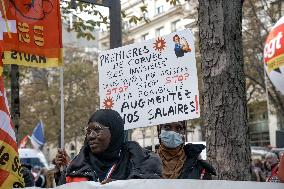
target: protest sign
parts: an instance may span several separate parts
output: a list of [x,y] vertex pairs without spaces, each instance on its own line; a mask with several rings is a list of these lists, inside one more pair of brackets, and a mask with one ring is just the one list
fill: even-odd
[[272,82],[277,89],[283,94],[284,94],[284,15],[273,27],[267,38],[264,49],[264,66],[269,77]]
[[113,109],[119,112],[125,122],[125,129],[148,126],[177,121],[192,119],[200,117],[198,82],[195,55],[194,38],[190,30],[185,30],[151,40],[105,51],[99,54],[100,107],[106,109]]
[[15,64],[27,66],[44,68],[49,67],[59,67],[62,63],[62,39],[61,22],[60,5],[59,0],[0,0],[0,46],[2,46],[4,52],[2,57],[4,64]]

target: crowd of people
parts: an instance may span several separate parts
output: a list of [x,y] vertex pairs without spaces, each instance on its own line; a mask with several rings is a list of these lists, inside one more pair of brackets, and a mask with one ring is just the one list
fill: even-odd
[[[210,164],[201,158],[200,154],[205,147],[203,144],[185,144],[185,140],[186,126],[185,122],[176,122],[158,125],[159,147],[156,153],[141,147],[137,142],[131,141],[124,142],[124,122],[118,112],[108,109],[101,109],[92,114],[85,129],[85,137],[84,144],[79,153],[74,159],[70,160],[65,150],[59,150],[53,162],[55,166],[54,179],[57,185],[73,182],[90,181],[99,182],[103,184],[117,180],[136,179],[204,179],[211,180],[212,176],[218,174]],[[280,163],[276,154],[270,153],[266,155],[264,163],[258,160],[254,160],[251,170],[253,180],[258,181],[279,182],[284,181],[284,155]],[[47,182],[46,173],[37,169],[37,174],[34,175],[35,185],[41,187],[46,187],[43,181]]]
[[[281,153],[277,154],[272,152],[268,152],[263,160],[258,158],[252,160],[251,173],[252,177],[252,181],[263,182],[280,182],[282,179],[282,182],[284,182],[284,178],[279,175],[281,172],[283,175],[284,169],[283,171],[284,157],[284,153]],[[282,169],[282,173],[281,170],[281,168]]]

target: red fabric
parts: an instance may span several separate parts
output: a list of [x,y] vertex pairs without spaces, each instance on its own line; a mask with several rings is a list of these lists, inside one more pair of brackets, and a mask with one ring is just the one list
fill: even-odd
[[277,175],[278,169],[278,165],[277,165],[272,169],[271,174],[271,175],[267,180],[267,182],[279,182],[279,179]]
[[18,149],[17,144],[13,138],[6,132],[2,129],[0,127],[0,137],[1,141],[3,141],[9,145],[17,152],[18,152]]
[[278,175],[279,180],[284,183],[284,156],[283,154],[279,164]]
[[10,173],[11,172],[9,172],[5,170],[0,169],[0,188],[4,182],[5,182],[8,177]]
[[67,176],[66,179],[66,183],[77,182],[88,181],[88,178],[84,177],[71,177]]

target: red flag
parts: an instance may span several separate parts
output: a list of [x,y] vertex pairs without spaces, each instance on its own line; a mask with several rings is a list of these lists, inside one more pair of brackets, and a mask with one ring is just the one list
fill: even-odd
[[5,188],[24,187],[24,182],[22,176],[21,166],[20,164],[17,146],[15,134],[12,123],[8,106],[8,102],[6,96],[4,88],[4,81],[2,76],[0,76],[0,155],[1,159],[0,170],[0,188]]

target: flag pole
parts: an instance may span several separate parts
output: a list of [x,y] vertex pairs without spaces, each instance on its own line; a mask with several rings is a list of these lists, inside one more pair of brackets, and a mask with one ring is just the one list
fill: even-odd
[[44,126],[42,120],[40,118],[40,124],[42,125],[43,135],[44,133]]
[[64,149],[64,91],[63,80],[63,76],[64,70],[62,65],[60,68],[60,83],[61,99],[61,125],[60,134],[61,132],[60,139],[60,148],[63,149]]

